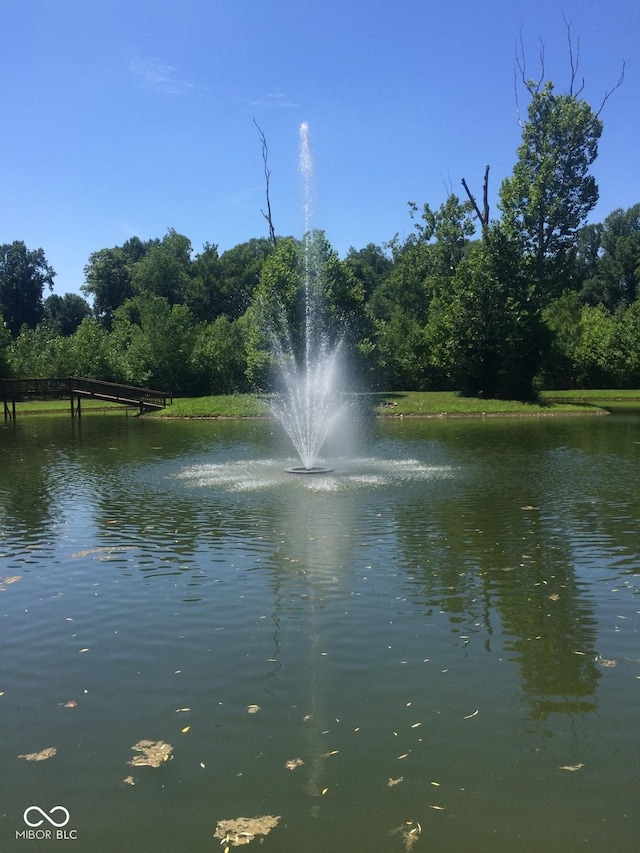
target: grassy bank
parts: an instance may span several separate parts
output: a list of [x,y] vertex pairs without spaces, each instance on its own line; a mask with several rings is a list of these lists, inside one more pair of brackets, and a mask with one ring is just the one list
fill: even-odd
[[[358,394],[363,406],[379,417],[412,417],[527,416],[537,416],[555,414],[602,413],[605,409],[599,405],[597,395],[585,400],[578,396],[572,397],[572,392],[564,392],[562,399],[547,398],[544,394],[538,403],[523,403],[519,401],[493,400],[457,396],[455,392],[389,392]],[[268,402],[264,397],[248,395],[234,395],[197,398],[179,398],[167,409],[154,413],[153,417],[218,417],[262,417],[268,414]],[[634,392],[636,404],[640,408],[640,392]],[[607,398],[613,392],[600,392]]]
[[[370,393],[358,395],[364,407],[377,417],[501,417],[515,417],[581,414],[599,414],[612,411],[640,411],[640,390],[590,390],[586,391],[544,391],[536,403],[466,397],[462,397],[453,392],[413,392],[409,391]],[[268,398],[263,395],[233,395],[175,399],[172,405],[158,412],[150,413],[145,417],[176,418],[257,418],[268,416]],[[17,414],[69,414],[69,400],[28,400],[17,404]],[[138,409],[91,400],[82,402],[83,415],[103,414],[137,415]]]

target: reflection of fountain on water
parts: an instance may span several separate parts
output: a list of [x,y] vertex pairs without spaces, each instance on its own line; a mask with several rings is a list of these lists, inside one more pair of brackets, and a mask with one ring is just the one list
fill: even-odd
[[293,335],[287,327],[279,338],[274,333],[274,349],[281,388],[281,392],[272,404],[272,412],[291,440],[303,465],[288,468],[287,473],[304,474],[325,474],[333,470],[316,464],[318,455],[341,416],[343,408],[338,392],[340,342],[330,343],[322,320],[323,302],[322,284],[316,248],[316,237],[312,229],[312,202],[313,166],[308,125],[304,122],[300,127],[300,153],[299,168],[303,180],[305,230],[303,242],[304,338],[303,352],[297,357],[292,343]]

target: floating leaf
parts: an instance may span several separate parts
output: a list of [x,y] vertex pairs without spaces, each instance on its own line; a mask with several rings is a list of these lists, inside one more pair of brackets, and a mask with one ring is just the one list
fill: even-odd
[[399,777],[394,779],[390,777],[387,784],[389,788],[397,785],[401,783],[403,781],[404,777]]
[[64,703],[58,703],[59,707],[64,708],[76,708],[78,704],[79,703],[75,700],[70,700]]
[[559,767],[559,769],[571,772],[575,772],[578,771],[584,767],[584,763],[578,763],[580,764],[570,765],[566,765]]
[[191,726],[187,726],[181,729],[181,733],[186,733],[190,730]]
[[397,757],[397,760],[401,760],[407,758],[410,754],[410,752],[407,752]]
[[321,758],[326,758],[335,755],[339,753],[339,750],[332,750],[321,755]]
[[328,787],[324,787],[326,788],[322,789],[321,794],[322,795],[324,796],[328,791],[329,790]]
[[249,843],[257,836],[266,836],[279,822],[280,816],[265,815],[252,818],[240,817],[236,819],[218,821],[213,837],[221,840],[220,844],[225,844],[229,846],[241,846]]
[[170,759],[173,748],[170,744],[161,741],[141,740],[131,748],[135,752],[141,753],[127,763],[133,766],[142,766],[159,767],[165,762]]
[[249,714],[253,714],[257,713],[260,709],[260,706],[256,704],[252,704],[247,707],[247,710]]
[[41,751],[36,753],[22,754],[17,756],[27,761],[41,761],[46,760],[56,755],[58,748],[52,747],[50,748],[46,748]]
[[468,715],[463,717],[463,719],[470,719],[478,715],[479,713],[479,709],[476,710],[476,711]]
[[428,807],[434,810],[443,810],[446,808],[445,807],[440,805],[434,804],[430,805]]

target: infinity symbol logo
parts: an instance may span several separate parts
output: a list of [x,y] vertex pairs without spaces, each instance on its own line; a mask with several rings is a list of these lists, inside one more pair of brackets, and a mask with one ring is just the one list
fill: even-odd
[[[41,826],[46,819],[53,827],[60,828],[66,826],[70,819],[70,813],[65,807],[58,805],[51,808],[49,814],[38,806],[32,805],[25,810],[23,817],[25,823],[32,828],[36,828]],[[41,819],[32,822],[29,818],[30,812],[35,812],[42,816]],[[57,822],[52,816],[56,812],[63,812],[64,818],[61,822]]]

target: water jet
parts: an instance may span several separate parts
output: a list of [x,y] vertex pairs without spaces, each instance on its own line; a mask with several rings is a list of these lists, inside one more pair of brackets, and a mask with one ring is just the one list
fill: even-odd
[[304,316],[299,322],[302,338],[290,319],[287,323],[284,306],[278,305],[280,320],[271,330],[272,348],[277,370],[279,390],[271,405],[271,411],[291,440],[303,464],[286,469],[288,473],[304,474],[329,473],[334,469],[317,464],[318,455],[335,428],[344,410],[344,404],[338,391],[340,371],[341,339],[331,341],[326,321],[322,262],[319,244],[323,239],[312,227],[313,195],[313,163],[308,126],[305,121],[300,127],[299,171],[303,180],[305,230],[302,245],[301,282]]

